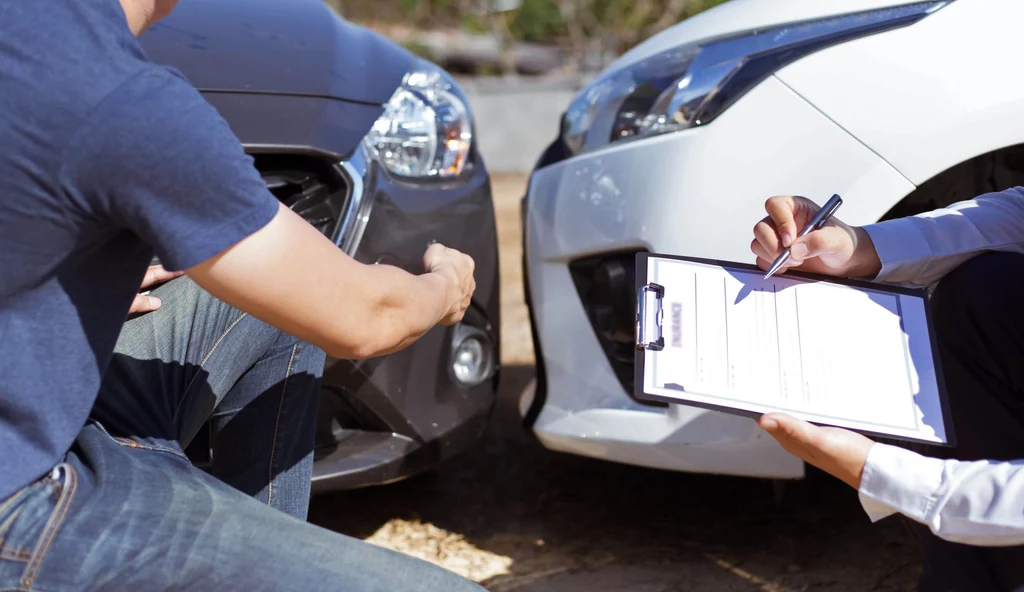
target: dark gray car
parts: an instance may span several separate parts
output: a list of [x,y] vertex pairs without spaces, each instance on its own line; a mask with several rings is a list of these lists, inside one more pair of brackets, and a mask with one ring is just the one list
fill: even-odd
[[[273,194],[360,262],[394,265],[421,274],[423,251],[434,240],[472,255],[476,262],[477,292],[463,322],[452,328],[436,327],[411,348],[393,355],[361,362],[328,359],[321,396],[313,480],[314,491],[349,488],[394,481],[431,467],[473,444],[483,432],[495,399],[499,353],[498,257],[494,215],[488,173],[473,141],[473,121],[465,96],[449,75],[373,32],[346,22],[319,0],[182,0],[174,14],[141,37],[150,59],[178,68],[222,114],[250,153]],[[189,449],[200,461],[210,450],[201,441]]]

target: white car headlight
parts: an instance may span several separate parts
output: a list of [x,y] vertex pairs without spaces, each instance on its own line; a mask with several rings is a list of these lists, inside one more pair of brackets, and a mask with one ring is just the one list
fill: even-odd
[[423,178],[453,178],[461,175],[467,162],[472,144],[472,122],[465,97],[450,76],[438,67],[419,59],[385,107],[385,112],[374,124],[365,141],[370,150],[389,172],[400,177]]
[[562,136],[567,150],[572,155],[597,149],[617,141],[651,136],[707,124],[751,89],[780,68],[820,49],[856,38],[912,24],[953,0],[935,0],[772,27],[680,46],[599,77],[576,98],[565,114],[562,125]]

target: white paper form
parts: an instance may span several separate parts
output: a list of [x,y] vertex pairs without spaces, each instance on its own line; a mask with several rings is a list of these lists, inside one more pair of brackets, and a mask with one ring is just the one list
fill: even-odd
[[645,352],[644,392],[683,403],[707,404],[754,413],[781,411],[815,422],[923,441],[947,443],[923,297],[831,283],[784,277],[763,278],[762,272],[652,256],[648,260],[648,281],[664,286],[662,330],[664,350]]

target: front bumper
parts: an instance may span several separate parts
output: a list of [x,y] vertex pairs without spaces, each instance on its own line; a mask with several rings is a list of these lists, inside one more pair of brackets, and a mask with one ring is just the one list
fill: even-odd
[[469,254],[475,259],[477,288],[472,304],[462,324],[483,332],[493,347],[494,376],[474,387],[463,387],[451,373],[453,341],[460,327],[435,327],[409,348],[391,355],[363,361],[328,360],[323,382],[312,490],[318,492],[387,483],[425,470],[473,445],[484,431],[496,398],[500,336],[498,258],[495,220],[488,175],[479,156],[474,158],[475,168],[469,180],[446,184],[407,183],[391,178],[372,161],[361,157],[357,150],[357,158],[349,160],[343,167],[361,193],[339,245],[362,263],[395,265],[415,274],[423,273],[422,256],[429,243],[436,241]]
[[751,227],[763,214],[763,201],[771,195],[790,194],[818,197],[839,193],[845,197],[844,220],[856,224],[874,221],[880,214],[873,209],[880,195],[898,199],[914,187],[886,163],[773,77],[762,83],[709,126],[622,144],[536,170],[524,202],[525,258],[528,293],[545,387],[520,406],[538,438],[548,448],[602,459],[671,470],[780,478],[800,478],[804,465],[765,434],[750,419],[679,405],[655,408],[630,398],[599,342],[570,273],[570,263],[598,255],[646,250],[723,260],[750,261]]

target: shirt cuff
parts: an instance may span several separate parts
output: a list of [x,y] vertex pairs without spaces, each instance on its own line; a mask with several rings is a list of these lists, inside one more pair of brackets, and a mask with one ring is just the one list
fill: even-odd
[[920,276],[932,257],[932,250],[925,236],[915,225],[919,222],[912,218],[901,218],[863,226],[871,240],[883,266],[874,281],[892,283],[907,283]]
[[859,496],[863,508],[874,523],[894,513],[899,512],[917,521],[926,523],[935,498],[935,494],[942,482],[943,462],[938,459],[928,458],[898,447],[875,443],[869,452],[862,475]]

